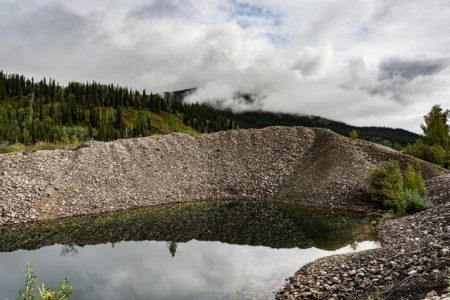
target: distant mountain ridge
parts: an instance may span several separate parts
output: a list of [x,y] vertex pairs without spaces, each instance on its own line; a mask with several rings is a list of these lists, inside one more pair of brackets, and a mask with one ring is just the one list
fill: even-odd
[[[284,113],[280,113],[258,110],[238,112],[234,112],[228,109],[223,109],[228,118],[233,120],[238,124],[240,128],[262,128],[272,126],[296,126],[324,128],[329,129],[341,135],[348,136],[350,131],[354,129],[358,132],[360,138],[369,141],[381,144],[398,149],[414,142],[420,137],[420,135],[403,129],[386,127],[370,126],[353,126],[343,122],[328,119],[318,116],[312,116]],[[174,100],[184,102],[186,97],[192,95],[196,92],[197,88],[188,89],[166,93],[166,97],[170,97]],[[252,94],[236,93],[236,97],[244,99],[251,102]]]
[[230,118],[232,118],[239,124],[241,128],[262,128],[275,125],[284,126],[293,126],[316,127],[329,129],[344,136],[348,136],[350,131],[353,129],[357,130],[360,138],[365,140],[382,144],[398,149],[401,147],[414,142],[421,136],[417,134],[403,129],[396,128],[369,126],[358,127],[347,124],[343,122],[328,119],[318,116],[305,116],[283,113],[277,113],[261,111],[248,111],[239,113],[230,113]]

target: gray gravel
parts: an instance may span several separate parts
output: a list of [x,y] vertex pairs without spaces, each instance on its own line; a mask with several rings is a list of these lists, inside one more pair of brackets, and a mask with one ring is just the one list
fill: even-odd
[[[435,291],[444,292],[448,286],[444,280],[450,276],[448,269],[450,265],[450,198],[446,196],[450,188],[450,184],[443,185],[444,182],[450,183],[450,176],[446,175],[436,180],[430,180],[428,184],[433,192],[431,196],[435,203],[435,207],[414,215],[392,220],[382,220],[378,226],[378,232],[382,242],[382,248],[353,254],[325,257],[302,267],[286,284],[276,295],[276,299],[366,299],[370,296],[374,299],[448,299],[448,295],[444,293],[440,296]],[[439,182],[440,186],[430,186]]]
[[[120,140],[108,143],[94,142],[87,147],[76,150],[43,151],[27,154],[0,154],[0,225],[22,223],[48,219],[133,208],[165,203],[218,199],[281,200],[323,207],[365,207],[367,196],[368,174],[373,165],[389,159],[398,159],[404,164],[417,161],[389,148],[358,140],[351,140],[324,129],[311,129],[299,127],[270,127],[265,129],[228,131],[192,137],[184,134],[176,134],[136,139]],[[444,174],[444,170],[424,162],[423,170],[428,178]]]

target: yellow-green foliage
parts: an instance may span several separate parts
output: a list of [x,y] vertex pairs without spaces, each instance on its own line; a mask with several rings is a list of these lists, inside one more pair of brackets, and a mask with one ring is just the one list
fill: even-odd
[[391,160],[375,168],[370,175],[370,192],[372,201],[377,203],[387,208],[394,209],[398,215],[404,215],[406,208],[406,202],[404,198],[403,181],[402,174],[398,162]]
[[26,148],[23,144],[18,143],[12,144],[14,145],[9,145],[5,143],[1,143],[3,144],[0,144],[0,154],[4,153],[17,152],[25,152]]
[[357,130],[353,129],[349,132],[349,137],[352,138],[358,138],[359,134]]
[[410,144],[401,150],[404,153],[436,164],[441,166],[445,166],[447,162],[446,161],[446,150],[442,146],[437,144],[431,145],[425,144],[422,140],[418,140],[415,144]]
[[[146,110],[123,109],[124,119],[124,127],[123,129],[125,132],[133,130],[132,124],[139,118],[143,119],[148,117],[151,121],[151,127],[145,135],[167,134],[179,132],[194,136],[199,133],[191,127],[183,124],[181,118],[173,114],[163,112],[159,115]],[[47,142],[39,142],[34,144],[26,145],[19,143],[11,145],[5,144],[7,143],[0,144],[0,154],[14,152],[32,152],[44,150],[69,149],[75,149],[81,147],[83,143],[83,141],[88,139],[87,133],[87,129],[80,126],[76,126],[72,127],[63,127],[64,135],[68,137],[62,142],[51,143]],[[102,109],[102,117],[114,118],[115,116],[112,110]]]
[[150,113],[152,124],[153,129],[152,130],[154,134],[167,134],[175,132],[179,132],[194,136],[199,133],[191,127],[186,125],[182,122],[181,118],[169,113],[162,112],[160,115],[154,113]]
[[407,168],[406,173],[404,180],[405,194],[405,198],[407,205],[407,213],[413,213],[418,212],[430,207],[431,203],[427,199],[425,193],[425,182],[422,176],[421,167],[417,163],[414,169],[410,164]]
[[422,173],[420,164],[416,164],[415,168],[410,165],[407,166],[406,174],[404,180],[404,184],[405,190],[415,191],[416,192],[422,197],[425,193],[425,182],[422,176]]
[[25,279],[24,290],[20,291],[17,300],[65,300],[70,298],[73,292],[73,288],[67,279],[61,280],[58,290],[54,290],[43,283],[37,288],[35,286],[36,276],[32,269],[31,263],[28,263],[27,268]]

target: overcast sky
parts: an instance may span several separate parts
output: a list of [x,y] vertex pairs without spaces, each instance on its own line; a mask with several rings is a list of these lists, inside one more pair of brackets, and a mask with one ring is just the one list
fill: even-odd
[[[52,77],[63,83],[73,80],[110,82],[158,92],[197,87],[198,92],[190,97],[190,101],[220,101],[221,105],[242,109],[257,108],[265,110],[319,115],[357,125],[378,125],[404,128],[418,132],[423,115],[436,103],[450,109],[450,0],[251,0],[247,1],[229,0],[153,0],[134,0],[130,1],[110,0],[0,0],[0,68],[9,73],[20,73],[37,78]],[[250,104],[235,97],[237,92],[255,94],[255,101]]]

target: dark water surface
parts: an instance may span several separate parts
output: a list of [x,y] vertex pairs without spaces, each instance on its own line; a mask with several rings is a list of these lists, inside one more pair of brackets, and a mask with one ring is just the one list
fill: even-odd
[[56,287],[59,281],[67,276],[75,289],[72,299],[273,299],[273,290],[282,286],[285,278],[294,274],[299,267],[317,258],[338,253],[345,253],[377,247],[370,222],[374,219],[360,214],[313,210],[287,204],[274,203],[228,202],[206,202],[160,206],[128,212],[84,217],[10,228],[0,228],[0,299],[15,299],[24,282],[25,268],[28,261],[32,263],[39,280]]

